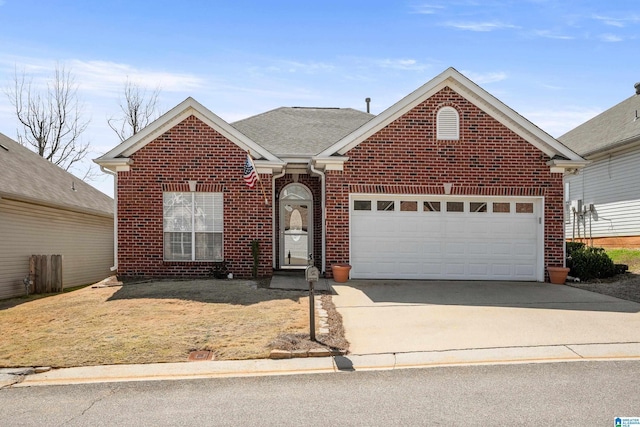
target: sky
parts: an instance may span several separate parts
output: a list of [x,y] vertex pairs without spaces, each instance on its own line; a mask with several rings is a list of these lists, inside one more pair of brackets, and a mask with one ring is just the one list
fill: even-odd
[[[106,120],[117,115],[127,79],[150,91],[160,87],[159,105],[162,113],[191,96],[229,123],[283,106],[366,108],[364,98],[371,97],[371,113],[378,114],[449,67],[454,67],[510,107],[556,138],[601,112],[634,95],[634,84],[640,80],[640,10],[636,1],[459,0],[275,1],[231,1],[41,0],[0,0],[0,88],[8,88],[17,72],[31,78],[34,86],[44,88],[56,66],[63,66],[74,75],[84,118],[90,121],[82,140],[91,144],[91,153],[73,172],[81,176],[94,159],[121,142]],[[4,90],[0,94],[0,133],[17,140],[18,121]],[[113,179],[101,173],[89,183],[109,195],[113,195]]]

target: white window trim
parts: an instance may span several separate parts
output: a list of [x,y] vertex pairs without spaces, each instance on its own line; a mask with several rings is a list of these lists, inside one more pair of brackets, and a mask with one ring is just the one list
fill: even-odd
[[203,193],[199,192],[191,192],[169,191],[163,193],[163,201],[165,193],[176,193],[189,194],[191,198],[191,203],[193,207],[195,204],[195,196],[198,194],[210,194],[215,199],[216,195],[220,196],[221,203],[220,210],[221,208],[222,222],[220,230],[216,230],[206,233],[215,234],[222,234],[222,241],[220,251],[220,259],[196,259],[196,233],[202,233],[195,230],[195,216],[193,211],[191,217],[191,258],[187,260],[181,259],[175,259],[167,258],[165,252],[166,234],[171,232],[165,232],[164,227],[165,212],[163,202],[163,260],[166,262],[220,262],[224,260],[224,202],[222,193],[208,192]]

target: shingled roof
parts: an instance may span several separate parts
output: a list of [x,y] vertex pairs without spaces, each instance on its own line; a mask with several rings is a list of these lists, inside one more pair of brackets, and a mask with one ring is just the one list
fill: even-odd
[[90,213],[105,216],[113,216],[113,199],[56,165],[48,161],[15,141],[0,133],[0,198],[14,199],[81,212]]
[[318,108],[296,107],[281,107],[231,124],[232,126],[279,157],[296,156],[314,156],[375,117],[371,114],[349,108]]
[[623,146],[629,143],[640,140],[640,118],[637,118],[640,113],[640,95],[634,95],[570,131],[558,138],[563,144],[584,157]]

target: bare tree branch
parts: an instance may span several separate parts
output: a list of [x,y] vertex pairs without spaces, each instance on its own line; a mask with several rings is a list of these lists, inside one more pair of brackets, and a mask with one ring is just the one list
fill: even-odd
[[160,92],[159,87],[148,93],[146,89],[141,89],[139,85],[127,79],[124,86],[124,101],[120,101],[119,106],[122,114],[118,117],[112,117],[107,120],[108,124],[117,135],[123,141],[136,134],[159,116],[158,103],[158,99]]
[[47,82],[46,90],[34,87],[32,78],[27,79],[25,72],[19,73],[15,69],[13,83],[6,92],[21,127],[17,132],[18,140],[21,144],[30,147],[42,157],[67,170],[86,156],[89,150],[89,142],[83,142],[80,137],[90,123],[82,118],[82,107],[79,103],[77,96],[77,85],[71,72],[60,66],[56,66],[53,78]]

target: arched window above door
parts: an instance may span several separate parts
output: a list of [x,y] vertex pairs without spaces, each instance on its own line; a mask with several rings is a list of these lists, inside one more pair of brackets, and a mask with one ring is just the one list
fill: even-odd
[[312,195],[308,188],[301,184],[293,183],[286,186],[281,192],[280,199],[283,200],[312,200]]

